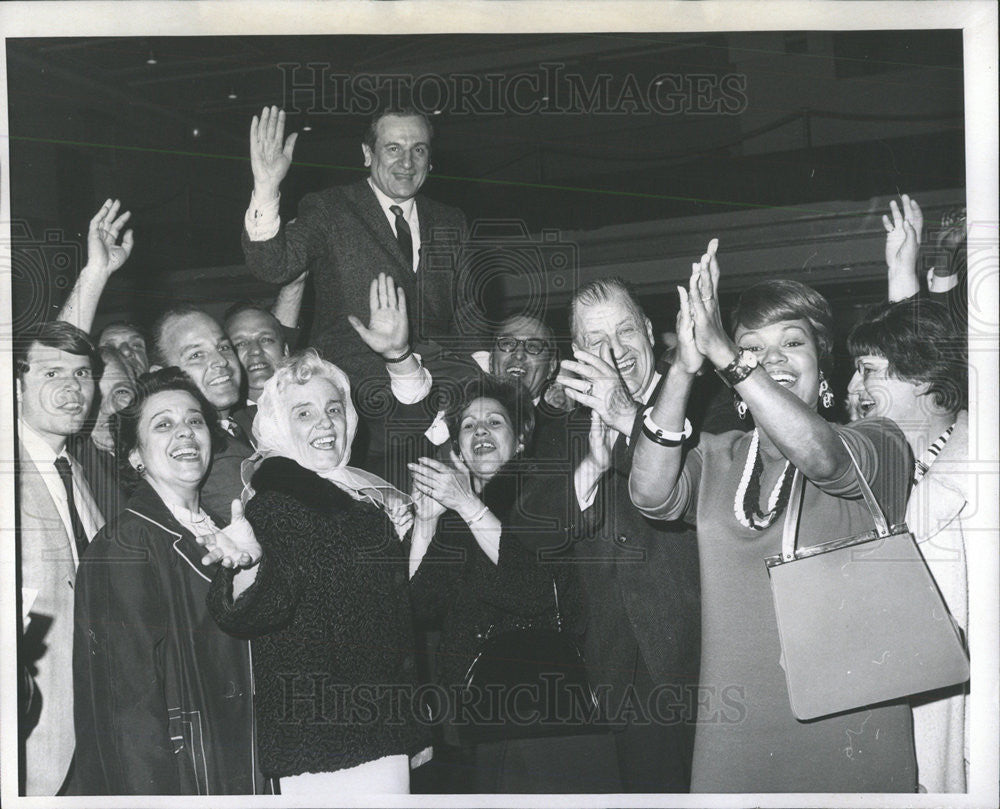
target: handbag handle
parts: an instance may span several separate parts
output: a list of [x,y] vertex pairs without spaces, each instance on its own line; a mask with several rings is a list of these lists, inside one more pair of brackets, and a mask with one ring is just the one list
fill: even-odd
[[[804,476],[797,468],[794,473],[786,516],[783,528],[781,559],[786,562],[795,559],[797,531],[804,491]],[[883,538],[889,536],[890,530],[883,512],[861,472],[859,465],[851,448],[841,435],[841,440],[850,457],[857,481],[874,522],[877,535]]]

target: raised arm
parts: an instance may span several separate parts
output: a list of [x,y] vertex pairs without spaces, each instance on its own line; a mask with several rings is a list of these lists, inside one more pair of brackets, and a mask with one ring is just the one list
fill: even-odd
[[121,205],[119,200],[108,199],[90,222],[88,230],[87,261],[56,319],[71,323],[87,333],[91,331],[101,296],[109,279],[128,259],[133,248],[133,234],[131,229],[126,231],[119,246],[118,241],[122,229],[130,217],[130,212],[119,213]]
[[305,283],[308,276],[308,270],[281,287],[272,309],[272,313],[282,326],[288,329],[297,329],[305,288]]
[[891,217],[883,215],[882,220],[886,233],[885,257],[887,266],[888,294],[889,301],[898,301],[917,295],[920,289],[920,283],[917,268],[923,223],[923,214],[917,202],[904,194],[901,198],[901,207],[894,199],[890,203],[890,211]]
[[252,120],[250,130],[250,157],[254,183],[254,197],[261,202],[278,198],[279,187],[289,170],[298,133],[293,133],[285,140],[284,135],[286,114],[276,106],[264,107],[259,118],[255,115]]
[[[689,291],[679,286],[678,291],[680,302],[676,323],[678,342],[674,361],[669,370],[665,381],[652,405],[649,418],[659,429],[673,433],[684,432],[686,410],[695,379],[704,362],[704,357],[696,343],[689,299]],[[629,490],[632,501],[642,511],[652,511],[663,505],[673,492],[681,472],[683,459],[681,440],[670,440],[669,445],[655,442],[645,435],[645,430],[637,439],[629,481]]]
[[[769,438],[787,460],[813,482],[824,482],[837,479],[846,472],[852,461],[829,423],[811,407],[771,378],[763,366],[759,366],[735,387],[753,415],[757,428]],[[688,297],[691,308],[696,345],[701,353],[718,369],[723,369],[737,359],[739,349],[724,329],[718,303],[719,268],[716,258],[717,240],[713,240],[691,279]]]

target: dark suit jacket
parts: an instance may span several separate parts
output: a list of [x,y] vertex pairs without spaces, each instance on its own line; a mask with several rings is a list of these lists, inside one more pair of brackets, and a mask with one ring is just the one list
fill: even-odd
[[[700,660],[700,584],[696,531],[682,523],[656,522],[643,517],[631,503],[628,488],[632,449],[641,429],[641,410],[634,425],[631,446],[620,436],[614,448],[612,468],[601,478],[595,503],[576,518],[581,522],[571,551],[587,600],[586,657],[594,681],[611,684],[616,690],[634,682],[636,663],[643,662],[654,684],[665,683],[676,689],[697,685]],[[690,694],[677,691],[683,700]]]
[[225,441],[221,448],[213,453],[210,470],[201,490],[201,502],[206,511],[218,518],[218,526],[223,527],[230,522],[232,500],[240,497],[244,486],[241,473],[242,462],[253,454],[253,450],[247,445],[224,433]]
[[350,376],[362,418],[383,416],[385,402],[364,404],[382,384],[388,385],[383,360],[365,345],[346,319],[351,313],[367,324],[369,319],[369,283],[384,271],[406,292],[412,343],[449,333],[453,322],[458,250],[466,226],[463,213],[418,194],[416,201],[421,237],[420,262],[416,275],[407,263],[367,178],[351,185],[330,188],[302,197],[295,220],[284,225],[273,239],[253,243],[244,229],[242,241],[248,269],[259,279],[281,284],[310,269],[317,303],[309,343]]

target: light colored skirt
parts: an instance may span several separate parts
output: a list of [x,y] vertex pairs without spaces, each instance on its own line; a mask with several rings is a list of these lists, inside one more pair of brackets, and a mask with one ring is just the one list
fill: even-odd
[[352,767],[331,772],[305,773],[280,779],[280,794],[289,795],[334,798],[340,795],[383,794],[409,794],[409,756],[400,754],[387,756]]

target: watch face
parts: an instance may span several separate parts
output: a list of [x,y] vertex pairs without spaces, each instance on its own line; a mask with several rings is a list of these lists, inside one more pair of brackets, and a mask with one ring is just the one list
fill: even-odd
[[751,368],[755,368],[759,365],[756,355],[752,352],[748,350],[742,350],[739,355],[740,361],[745,365]]

